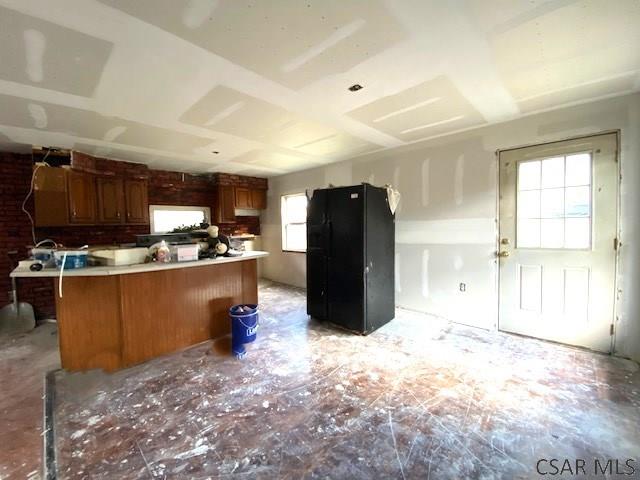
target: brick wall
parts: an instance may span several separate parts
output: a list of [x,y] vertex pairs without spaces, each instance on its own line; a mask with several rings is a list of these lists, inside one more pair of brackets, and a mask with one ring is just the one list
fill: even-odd
[[[214,202],[213,189],[216,184],[267,188],[267,179],[223,174],[193,175],[170,171],[152,170],[145,165],[93,157],[74,151],[72,162],[73,168],[103,175],[114,175],[148,179],[149,204],[209,206],[213,211]],[[0,307],[9,302],[10,280],[8,276],[14,265],[9,257],[9,252],[16,251],[13,262],[27,257],[27,246],[32,244],[31,229],[28,219],[21,209],[22,202],[29,191],[32,172],[32,156],[0,152]],[[149,233],[149,226],[139,226],[95,225],[97,226],[43,227],[36,229],[36,236],[39,241],[49,237],[69,247],[79,247],[86,244],[101,245],[135,242],[135,235]],[[55,314],[52,279],[18,279],[18,298],[33,305],[39,318],[49,317]],[[235,224],[220,224],[222,233],[229,234],[238,232],[260,234],[260,221],[258,216],[238,216]],[[33,213],[33,196],[25,207]]]

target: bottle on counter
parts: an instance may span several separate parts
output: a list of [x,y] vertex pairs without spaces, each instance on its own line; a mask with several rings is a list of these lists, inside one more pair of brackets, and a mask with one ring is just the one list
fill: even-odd
[[157,250],[156,254],[156,258],[159,263],[171,263],[171,253],[166,241],[162,240]]

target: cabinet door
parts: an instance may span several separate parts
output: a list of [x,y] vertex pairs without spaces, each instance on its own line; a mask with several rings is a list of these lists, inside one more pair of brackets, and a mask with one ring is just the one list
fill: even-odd
[[67,171],[67,180],[69,207],[69,217],[70,223],[83,224],[89,224],[96,223],[96,189],[94,177],[90,174],[72,171]]
[[266,190],[258,189],[251,189],[250,194],[251,192],[251,208],[256,209],[266,209],[267,204],[266,199]]
[[149,216],[147,190],[147,182],[143,180],[125,180],[125,187],[126,221],[128,223],[145,224],[149,222]]
[[218,190],[216,212],[217,222],[222,223],[235,223],[236,220],[235,215],[235,196],[234,187],[230,186],[218,186]]
[[101,178],[97,178],[98,208],[98,218],[101,223],[122,223],[124,220],[124,188],[122,179],[112,178]]
[[248,208],[252,208],[251,203],[251,193],[249,189],[242,187],[235,187],[235,208],[242,208],[246,209]]
[[36,169],[34,185],[35,226],[61,226],[68,225],[69,221],[68,214],[68,200],[65,170],[61,168],[49,167],[40,167]]

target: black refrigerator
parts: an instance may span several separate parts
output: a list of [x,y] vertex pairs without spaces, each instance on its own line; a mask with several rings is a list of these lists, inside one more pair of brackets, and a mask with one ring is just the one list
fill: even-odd
[[394,283],[394,253],[395,219],[390,209],[386,189],[365,183],[358,185],[314,190],[307,211],[307,314],[314,318],[328,321],[336,325],[361,334],[368,334],[393,319],[395,314]]

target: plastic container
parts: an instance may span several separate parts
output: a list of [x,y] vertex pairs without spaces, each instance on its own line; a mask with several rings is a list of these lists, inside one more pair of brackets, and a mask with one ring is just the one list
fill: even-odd
[[117,266],[141,264],[144,263],[148,255],[148,248],[144,247],[136,247],[132,248],[104,249],[90,251],[90,256],[97,264],[111,266]]
[[64,260],[64,270],[83,268],[87,266],[88,250],[58,250],[54,252],[55,260],[57,268],[61,268]]
[[56,262],[54,256],[56,249],[54,248],[34,247],[31,251],[34,260],[38,261],[46,267],[51,267],[55,266]]
[[170,263],[172,259],[171,258],[171,253],[169,248],[165,240],[162,240],[157,250],[156,254],[156,258],[157,262],[162,263]]
[[171,256],[172,256],[171,260],[175,262],[195,261],[198,260],[198,256],[199,248],[198,244],[184,244],[180,245],[174,245],[170,246]]
[[259,324],[258,305],[252,304],[242,304],[233,306],[229,310],[229,315],[232,325],[232,351],[236,357],[241,358],[246,354],[245,344],[255,341]]

